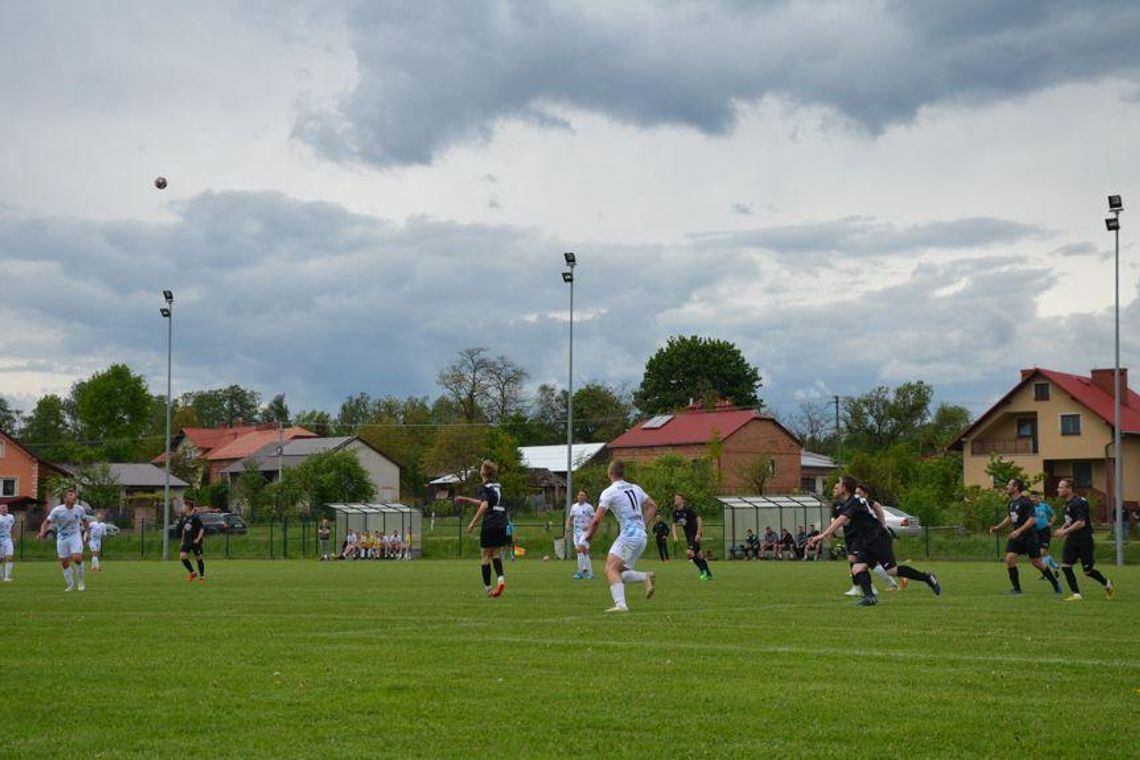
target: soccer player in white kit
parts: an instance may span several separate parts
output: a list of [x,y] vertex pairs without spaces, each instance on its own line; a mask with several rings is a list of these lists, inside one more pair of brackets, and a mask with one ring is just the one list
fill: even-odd
[[595,511],[593,506],[587,502],[587,493],[581,490],[578,494],[578,501],[570,508],[564,530],[568,531],[573,527],[573,540],[577,555],[578,570],[572,577],[576,580],[580,579],[593,580],[593,574],[589,554],[590,543],[586,536],[586,531],[594,517]]
[[639,572],[634,569],[636,561],[645,549],[648,538],[646,527],[653,520],[657,510],[656,502],[639,486],[624,480],[625,469],[623,460],[612,460],[607,471],[612,484],[601,493],[597,510],[586,531],[586,541],[591,540],[607,511],[612,511],[619,522],[620,532],[610,549],[606,560],[605,571],[615,605],[606,612],[627,612],[624,583],[644,582],[646,586],[646,599],[651,598],[655,591],[655,574],[651,572]]
[[9,514],[7,504],[0,504],[0,560],[3,564],[3,582],[12,582],[12,576],[14,553],[14,547],[12,537],[12,530],[15,519],[13,515]]
[[96,512],[95,521],[89,521],[86,534],[88,547],[91,554],[91,569],[95,572],[101,572],[101,545],[105,532],[105,511]]
[[[65,592],[85,590],[83,560],[83,544],[82,535],[87,523],[85,511],[77,502],[77,494],[73,489],[65,493],[64,503],[56,506],[51,510],[39,529],[38,538],[44,539],[49,525],[53,525],[56,531],[57,556],[60,560],[66,585]],[[74,564],[74,581],[72,566]]]

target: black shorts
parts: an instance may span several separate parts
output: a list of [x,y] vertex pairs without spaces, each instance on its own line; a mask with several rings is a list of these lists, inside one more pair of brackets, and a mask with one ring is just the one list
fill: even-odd
[[868,542],[861,542],[853,551],[849,549],[850,553],[855,556],[857,562],[864,563],[871,568],[881,564],[885,570],[889,570],[896,565],[891,538],[887,536]]
[[195,544],[191,542],[189,543],[183,542],[180,548],[180,553],[193,554],[197,557],[202,557],[202,543]]
[[692,551],[694,555],[701,552],[701,542],[694,537],[686,537],[687,544],[688,550]]
[[1044,549],[1050,547],[1052,531],[1049,527],[1044,529],[1038,529],[1036,532],[1039,545]]
[[1094,563],[1094,543],[1091,535],[1072,534],[1066,537],[1062,552],[1062,564],[1071,566],[1079,563],[1084,568],[1092,567]]
[[1039,558],[1041,553],[1041,546],[1035,533],[1027,535],[1025,534],[1017,538],[1011,538],[1007,539],[1006,550],[1006,554],[1024,554],[1031,558]]
[[509,541],[507,534],[507,525],[505,520],[490,520],[484,519],[482,523],[480,534],[480,544],[481,548],[500,548],[508,545]]

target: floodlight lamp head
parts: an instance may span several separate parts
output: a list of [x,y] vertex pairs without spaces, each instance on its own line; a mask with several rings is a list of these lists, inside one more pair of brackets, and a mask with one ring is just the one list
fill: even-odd
[[564,257],[565,261],[568,266],[572,267],[576,265],[576,257],[574,252],[565,252]]
[[562,278],[565,283],[572,283],[574,279],[574,276],[572,272],[562,272]]
[[1106,227],[1108,231],[1118,231],[1120,228],[1119,218],[1115,217],[1109,217],[1105,219]]
[[1120,195],[1108,195],[1109,210],[1112,211],[1118,212],[1123,210],[1122,199]]
[[171,316],[171,309],[164,307],[160,308],[160,313],[163,318],[169,319]]
[[163,290],[163,294],[164,298],[168,304],[173,302],[174,298],[172,290],[167,289]]

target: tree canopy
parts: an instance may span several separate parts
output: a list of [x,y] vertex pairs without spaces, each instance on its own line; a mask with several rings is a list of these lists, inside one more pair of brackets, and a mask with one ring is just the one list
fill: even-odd
[[648,360],[642,381],[634,396],[635,405],[644,415],[670,412],[684,407],[694,400],[710,406],[723,398],[738,407],[759,408],[763,405],[757,395],[761,380],[758,369],[747,362],[739,349],[730,341],[696,336],[674,336]]

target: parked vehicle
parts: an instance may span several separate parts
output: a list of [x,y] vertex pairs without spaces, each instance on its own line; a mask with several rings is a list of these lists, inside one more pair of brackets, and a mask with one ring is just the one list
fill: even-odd
[[893,537],[902,536],[918,536],[921,532],[920,518],[904,512],[894,507],[883,506],[884,514],[886,521],[886,527]]
[[[248,531],[248,527],[241,517],[233,513],[213,511],[198,511],[197,516],[201,519],[206,535],[213,535],[226,533],[239,534],[244,534]],[[170,537],[179,537],[178,526],[176,522],[170,526]]]

